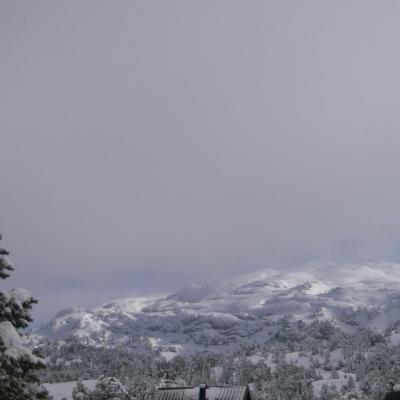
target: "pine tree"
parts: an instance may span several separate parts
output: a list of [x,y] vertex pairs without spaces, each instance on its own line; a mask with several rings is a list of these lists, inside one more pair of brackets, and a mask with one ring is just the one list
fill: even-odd
[[72,391],[72,399],[75,400],[89,400],[90,398],[90,393],[88,389],[83,383],[82,381],[78,381],[74,387]]
[[[37,370],[44,367],[44,363],[42,359],[36,356],[28,349],[24,347],[18,329],[26,328],[32,320],[30,313],[33,304],[38,303],[26,289],[14,289],[6,292],[0,292],[0,399],[5,400],[42,400],[48,398],[48,393],[44,388],[40,387],[37,376]],[[9,252],[0,247],[0,279],[5,279],[9,277],[9,273],[14,269],[12,264],[8,258]]]
[[119,380],[113,377],[105,377],[101,376],[98,381],[94,390],[91,394],[91,399],[96,400],[129,400],[129,396],[127,391],[124,387]]

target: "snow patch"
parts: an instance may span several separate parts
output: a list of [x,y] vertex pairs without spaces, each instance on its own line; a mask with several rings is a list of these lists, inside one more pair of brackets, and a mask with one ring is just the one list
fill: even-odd
[[31,351],[23,346],[21,337],[20,336],[12,324],[8,321],[0,322],[0,338],[2,343],[5,348],[5,355],[13,359],[18,360],[23,357],[27,357],[32,363],[44,363],[43,360],[33,355]]

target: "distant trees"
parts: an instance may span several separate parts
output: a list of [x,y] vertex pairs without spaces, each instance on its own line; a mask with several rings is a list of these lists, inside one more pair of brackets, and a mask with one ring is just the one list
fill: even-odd
[[[170,360],[163,359],[157,350],[151,350],[138,352],[127,349],[125,345],[108,348],[82,345],[77,338],[66,338],[59,342],[42,342],[41,347],[45,353],[50,367],[43,371],[47,383],[83,379],[95,379],[101,376],[114,376],[124,385],[131,399],[152,400],[157,386],[170,381],[178,382],[183,386],[190,386],[205,382],[211,385],[237,385],[250,384],[254,400],[346,400],[354,398],[366,400],[381,400],[390,382],[400,383],[400,346],[391,344],[387,337],[365,329],[346,334],[330,321],[310,320],[305,324],[285,318],[274,325],[278,331],[281,327],[284,332],[256,345],[233,347],[223,353],[204,352],[192,354],[181,354]],[[93,397],[79,397],[78,393],[85,395],[85,391],[76,390],[74,400],[99,400]],[[104,380],[97,388],[97,396],[102,392],[110,393]],[[110,400],[101,396],[100,400]]]
[[[33,354],[30,350],[23,346],[21,337],[18,331],[20,329],[26,328],[32,320],[30,313],[33,304],[38,303],[26,289],[14,289],[4,292],[0,292],[0,399],[9,400],[29,400],[38,399],[42,400],[48,398],[47,391],[38,385],[37,371],[44,367],[44,361],[40,358]],[[6,249],[0,247],[0,279],[5,279],[9,277],[10,273],[14,268],[8,257],[9,253]]]

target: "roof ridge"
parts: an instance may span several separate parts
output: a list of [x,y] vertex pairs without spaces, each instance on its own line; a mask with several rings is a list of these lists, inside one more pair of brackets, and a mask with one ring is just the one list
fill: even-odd
[[[198,386],[177,386],[173,387],[159,387],[158,390],[167,390],[186,389],[195,389],[200,387]],[[211,385],[206,387],[208,388],[206,389],[213,388],[236,388],[241,387],[239,388],[248,387],[248,385]]]

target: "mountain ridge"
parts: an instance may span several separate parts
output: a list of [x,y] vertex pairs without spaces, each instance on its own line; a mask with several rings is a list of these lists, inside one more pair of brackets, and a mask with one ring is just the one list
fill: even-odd
[[296,271],[282,271],[272,268],[232,277],[221,282],[189,285],[173,293],[113,300],[98,307],[65,309],[56,314],[50,322],[37,330],[31,339],[46,338],[50,340],[63,340],[72,336],[83,343],[98,346],[126,346],[134,348],[149,346],[168,358],[180,353],[189,353],[197,351],[221,351],[246,343],[261,343],[276,335],[279,329],[277,322],[283,318],[310,323],[314,321],[330,321],[345,332],[351,333],[360,328],[367,328],[392,337],[393,342],[397,342],[400,335],[396,328],[400,323],[400,265],[387,262],[357,264],[343,263],[324,263],[312,262],[304,265]]

